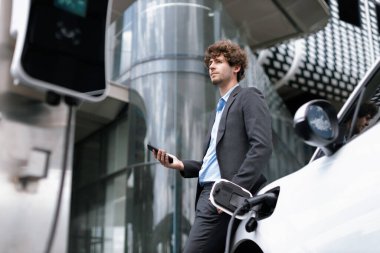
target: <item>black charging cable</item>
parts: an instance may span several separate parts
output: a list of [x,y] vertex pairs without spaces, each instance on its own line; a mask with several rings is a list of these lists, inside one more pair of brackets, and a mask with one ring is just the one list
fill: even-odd
[[231,236],[233,224],[236,216],[239,213],[244,209],[246,209],[246,208],[245,204],[243,204],[238,208],[236,209],[231,217],[228,225],[226,238],[225,251],[223,252],[227,253],[229,252]]
[[225,247],[225,253],[229,253],[230,248],[230,244],[232,229],[233,225],[236,215],[241,214],[239,215],[244,214],[250,211],[255,206],[264,202],[265,202],[272,205],[277,202],[277,196],[276,194],[272,192],[268,192],[268,193],[263,194],[252,197],[248,199],[245,199],[243,204],[238,207],[234,212],[230,219],[227,230],[226,242]]
[[[69,157],[70,139],[71,141],[72,130],[73,126],[72,126],[75,115],[75,109],[80,104],[80,100],[70,97],[65,97],[64,101],[68,106],[68,115],[64,138],[63,154],[61,178],[59,188],[56,207],[53,218],[53,221],[49,235],[46,248],[45,253],[50,253],[53,243],[56,232],[58,222],[59,218],[62,201],[64,187]],[[49,93],[47,99],[53,99],[54,103],[47,102],[52,105],[59,105],[61,98],[60,96],[54,93]]]

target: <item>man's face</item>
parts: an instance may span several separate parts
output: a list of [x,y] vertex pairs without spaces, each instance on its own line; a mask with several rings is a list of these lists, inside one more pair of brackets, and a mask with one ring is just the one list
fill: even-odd
[[225,83],[227,83],[234,78],[236,78],[236,75],[240,69],[240,67],[231,67],[228,63],[224,56],[225,55],[220,55],[215,58],[212,58],[209,63],[209,72],[210,78],[213,84],[215,85],[219,85]]
[[360,133],[364,128],[368,126],[370,119],[371,121],[371,117],[368,113],[368,115],[358,118],[357,123],[356,121],[356,126],[355,128],[356,134]]

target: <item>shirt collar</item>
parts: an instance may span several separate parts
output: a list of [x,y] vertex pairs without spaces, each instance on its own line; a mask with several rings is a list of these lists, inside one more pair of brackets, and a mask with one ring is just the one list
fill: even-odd
[[227,102],[229,97],[235,88],[239,86],[239,83],[238,83],[230,89],[221,99],[222,99],[226,102]]

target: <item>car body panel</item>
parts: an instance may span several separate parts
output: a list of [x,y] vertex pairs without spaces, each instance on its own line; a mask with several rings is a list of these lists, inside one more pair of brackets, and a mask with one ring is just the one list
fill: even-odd
[[310,163],[300,170],[268,185],[258,193],[262,194],[276,187],[281,187],[276,207],[272,215],[267,218],[258,221],[258,225],[256,231],[249,233],[245,231],[244,222],[239,227],[235,236],[234,249],[242,241],[247,239],[253,241],[265,252],[380,252],[380,190],[380,167],[377,163],[380,155],[380,142],[372,140],[380,140],[380,123],[373,127],[344,146],[331,156],[322,157]]

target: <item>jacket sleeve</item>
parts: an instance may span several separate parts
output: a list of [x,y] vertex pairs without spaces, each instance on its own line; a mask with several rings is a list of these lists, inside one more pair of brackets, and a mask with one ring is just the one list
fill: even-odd
[[181,171],[181,175],[185,178],[192,178],[197,177],[199,176],[199,172],[201,168],[203,162],[191,160],[183,160],[184,168],[184,169],[185,170]]
[[259,179],[264,168],[266,167],[272,152],[272,137],[271,118],[269,110],[264,99],[264,97],[260,91],[254,88],[251,88],[244,91],[242,103],[242,107],[244,120],[244,124],[249,144],[249,149],[247,152],[244,160],[237,172],[232,179],[233,182],[247,189],[251,189]]

